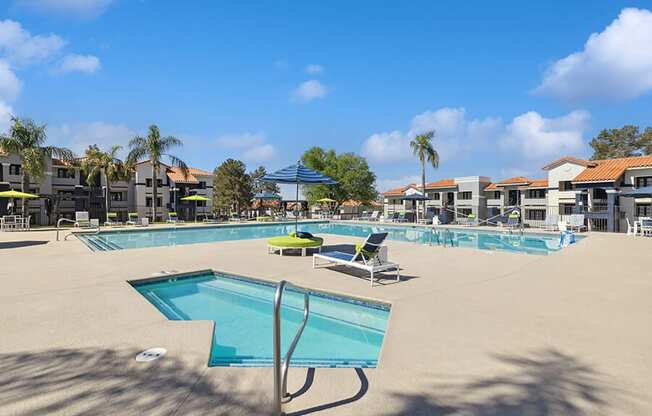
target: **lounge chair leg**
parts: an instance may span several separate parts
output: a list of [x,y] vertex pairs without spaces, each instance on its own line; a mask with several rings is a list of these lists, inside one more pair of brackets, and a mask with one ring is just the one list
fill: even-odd
[[371,270],[370,275],[370,282],[372,288],[373,286],[374,278],[374,274],[373,270]]
[[308,249],[304,248],[302,250],[302,256],[304,256],[305,258],[306,254],[306,250]]
[[397,267],[397,275],[396,277],[398,283],[400,280],[400,268]]

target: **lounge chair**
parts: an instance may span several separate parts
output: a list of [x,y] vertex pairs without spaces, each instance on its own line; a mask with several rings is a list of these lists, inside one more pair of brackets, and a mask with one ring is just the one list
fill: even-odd
[[421,224],[431,224],[433,221],[434,213],[431,211],[427,211],[426,214],[427,215],[423,218],[419,218],[418,223]]
[[82,228],[87,229],[95,229],[99,228],[99,219],[90,219],[88,211],[76,211],[75,214],[75,220],[74,227]]
[[641,222],[641,234],[644,236],[652,236],[652,219],[647,218],[649,219],[642,219]]
[[184,221],[178,218],[178,216],[177,212],[169,212],[168,215],[167,223],[176,224],[184,223]]
[[470,213],[472,214],[468,214],[467,218],[467,222],[466,225],[469,226],[477,226],[478,224],[478,220],[476,214]]
[[518,228],[520,225],[520,214],[517,212],[513,212],[508,215],[507,220],[507,227],[510,228]]
[[384,220],[387,222],[395,222],[399,217],[399,213],[397,212],[395,212],[389,216]]
[[379,221],[380,219],[380,211],[375,210],[375,211],[372,212],[370,217],[367,219],[370,221]]
[[138,213],[136,212],[131,212],[129,213],[128,214],[128,220],[126,221],[126,225],[136,225],[140,222]]
[[[398,264],[389,262],[385,259],[386,255],[386,247],[382,245],[387,236],[387,233],[371,233],[362,244],[357,244],[356,249],[354,254],[337,251],[326,252],[313,255],[313,268],[337,265],[342,265],[370,272],[370,283],[373,288],[374,276],[375,273],[391,270],[396,270],[396,281],[400,281],[400,268]],[[327,263],[318,264],[316,260],[323,260]]]
[[404,222],[408,222],[408,219],[406,213],[400,213],[398,217],[393,221],[397,222],[401,222],[400,223]]
[[363,211],[361,215],[354,218],[356,220],[366,221],[370,220],[371,215],[372,214],[367,211]]
[[570,224],[571,230],[579,231],[586,230],[587,228],[584,222],[585,219],[583,214],[572,214],[570,217]]
[[229,221],[232,222],[241,222],[241,217],[237,214],[231,214],[230,218],[229,216]]
[[117,221],[118,216],[117,213],[113,212],[109,212],[108,214],[107,212],[107,219],[104,223],[105,226],[114,226],[121,225],[121,222]]
[[558,228],[559,216],[557,215],[547,215],[545,220],[543,224],[543,229],[549,231],[556,231]]
[[631,224],[629,217],[626,217],[627,229],[626,235],[631,236],[631,235],[636,236],[636,235],[638,232],[637,222],[635,220],[633,225],[632,222]]

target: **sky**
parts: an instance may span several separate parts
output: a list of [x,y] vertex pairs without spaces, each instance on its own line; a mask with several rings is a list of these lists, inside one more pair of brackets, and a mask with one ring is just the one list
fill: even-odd
[[363,155],[376,175],[379,191],[421,180],[419,163],[410,153],[409,142],[416,134],[435,130],[434,145],[440,155],[439,169],[427,169],[428,181],[458,176],[481,175],[497,180],[513,176],[545,177],[540,167],[563,155],[590,157],[589,141],[603,128],[615,128],[627,124],[652,127],[652,4],[648,1],[548,1],[544,2],[428,1],[394,2],[362,1],[286,1],[66,0],[0,0],[0,131],[6,132],[10,116],[29,117],[48,126],[48,141],[81,153],[89,144],[126,146],[131,137],[146,133],[149,124],[158,124],[163,135],[175,135],[185,143],[173,152],[190,165],[210,171],[229,157],[243,160],[251,171],[260,164],[273,171],[293,163],[313,145]]

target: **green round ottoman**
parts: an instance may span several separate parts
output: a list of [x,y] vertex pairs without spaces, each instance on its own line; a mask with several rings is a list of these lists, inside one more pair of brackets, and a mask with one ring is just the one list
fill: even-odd
[[282,257],[283,253],[283,250],[292,249],[301,250],[302,256],[305,256],[307,249],[311,248],[316,249],[321,253],[321,247],[323,244],[323,238],[318,237],[306,238],[300,238],[293,236],[277,236],[279,237],[274,237],[267,240],[268,250],[268,254],[274,253],[277,249]]

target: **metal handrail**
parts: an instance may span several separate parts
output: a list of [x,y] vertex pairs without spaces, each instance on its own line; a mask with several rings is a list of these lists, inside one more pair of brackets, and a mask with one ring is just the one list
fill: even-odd
[[[290,401],[292,397],[287,392],[287,376],[292,355],[306,325],[309,315],[309,290],[292,284],[284,280],[278,283],[274,299],[274,315],[273,319],[274,325],[273,343],[274,377],[275,415],[283,415],[282,408],[282,403],[286,403]],[[304,292],[304,305],[303,320],[284,358],[283,362],[281,362],[281,308],[283,292],[287,286],[291,286],[296,289]]]
[[60,218],[57,222],[56,237],[56,241],[59,241],[59,233],[60,225],[62,221],[66,222],[70,222],[74,224],[76,223],[75,221],[65,218]]

